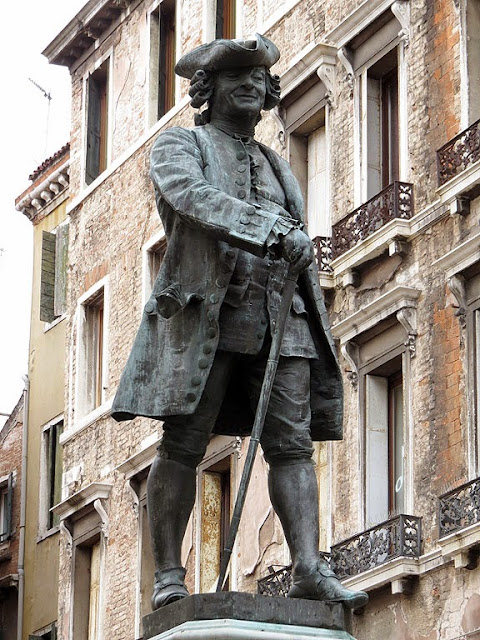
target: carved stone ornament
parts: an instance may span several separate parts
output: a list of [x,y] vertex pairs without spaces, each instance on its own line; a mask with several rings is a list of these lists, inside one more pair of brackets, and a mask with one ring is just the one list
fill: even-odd
[[60,523],[59,528],[65,539],[65,545],[66,553],[68,558],[72,558],[73,548],[73,539],[72,535],[66,526],[63,520]]
[[326,90],[326,100],[329,106],[333,108],[335,107],[334,89],[335,77],[335,65],[329,62],[322,60],[322,61],[317,69],[317,74],[320,79],[324,85]]
[[411,357],[415,357],[416,353],[417,322],[416,309],[411,307],[406,307],[397,311],[396,317],[398,321],[406,331],[407,335],[407,339],[404,343],[407,347]]
[[410,42],[410,4],[409,0],[396,0],[391,7],[392,12],[397,19],[401,26],[401,29],[398,35],[402,40],[405,47],[408,47]]
[[455,274],[448,279],[448,286],[451,292],[457,301],[458,307],[455,313],[459,320],[462,329],[466,328],[466,305],[467,307],[465,288],[465,280],[463,276],[459,274]]
[[343,47],[338,50],[337,54],[339,59],[346,71],[346,82],[349,87],[350,91],[350,98],[353,98],[354,82],[355,76],[350,54],[346,47]]
[[108,538],[109,532],[109,521],[108,516],[106,512],[100,499],[96,499],[94,502],[94,507],[100,517],[101,521],[101,531],[105,538]]
[[347,341],[341,345],[341,352],[343,356],[351,369],[347,369],[347,378],[351,383],[353,388],[356,390],[358,386],[358,373],[359,351],[358,345],[352,341]]
[[127,485],[131,493],[132,497],[132,509],[137,520],[139,517],[139,497],[134,485],[132,482],[132,479],[128,479]]

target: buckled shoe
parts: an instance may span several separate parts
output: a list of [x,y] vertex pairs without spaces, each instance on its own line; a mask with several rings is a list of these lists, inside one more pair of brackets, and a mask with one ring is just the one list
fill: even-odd
[[319,560],[316,569],[310,573],[306,575],[293,576],[293,583],[288,593],[288,597],[293,598],[302,598],[343,604],[346,608],[354,610],[365,606],[368,602],[369,598],[368,594],[362,591],[355,591],[345,588],[340,582],[325,560]]

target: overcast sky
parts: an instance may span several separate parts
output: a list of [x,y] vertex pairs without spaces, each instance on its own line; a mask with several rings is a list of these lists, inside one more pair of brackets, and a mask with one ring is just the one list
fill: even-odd
[[[2,148],[0,155],[0,392],[0,413],[9,412],[13,409],[23,389],[23,377],[27,372],[32,260],[32,225],[25,216],[15,210],[14,199],[29,185],[28,176],[32,171],[68,141],[70,128],[70,81],[68,69],[48,64],[41,52],[85,4],[85,0],[25,0],[20,3],[6,3],[2,10],[3,28],[0,43],[2,66],[0,95],[2,108],[0,120]],[[52,95],[48,114],[48,101],[40,90],[30,82],[30,78]],[[5,420],[0,415],[0,427]]]

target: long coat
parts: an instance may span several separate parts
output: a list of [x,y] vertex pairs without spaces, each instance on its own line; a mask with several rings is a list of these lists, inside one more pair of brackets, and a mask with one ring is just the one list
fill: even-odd
[[[167,249],[150,298],[145,307],[139,330],[119,384],[111,414],[118,421],[140,416],[162,419],[171,415],[187,415],[194,412],[200,399],[213,362],[219,339],[219,311],[240,250],[246,250],[258,256],[265,256],[267,238],[278,216],[249,204],[239,187],[246,179],[248,194],[249,168],[242,142],[226,135],[210,124],[192,129],[172,128],[158,135],[152,150],[150,172],[155,188],[157,206],[166,233]],[[316,268],[311,264],[299,277],[300,292],[307,306],[310,329],[318,350],[318,358],[311,360],[311,379],[312,439],[317,440],[337,440],[342,438],[343,390],[341,376]],[[253,416],[240,380],[233,378],[227,393],[214,432],[243,435],[248,433],[253,423]],[[287,162],[270,149],[260,145],[284,190],[289,215],[301,222],[303,206],[300,190]]]

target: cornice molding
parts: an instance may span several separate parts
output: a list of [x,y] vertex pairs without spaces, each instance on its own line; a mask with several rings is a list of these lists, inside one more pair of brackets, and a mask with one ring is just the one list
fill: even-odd
[[91,505],[91,507],[97,509],[98,503],[95,507],[95,501],[103,499],[107,499],[109,495],[113,485],[110,483],[95,482],[88,485],[56,505],[52,510],[55,515],[59,516],[60,520],[65,520],[86,507]]

